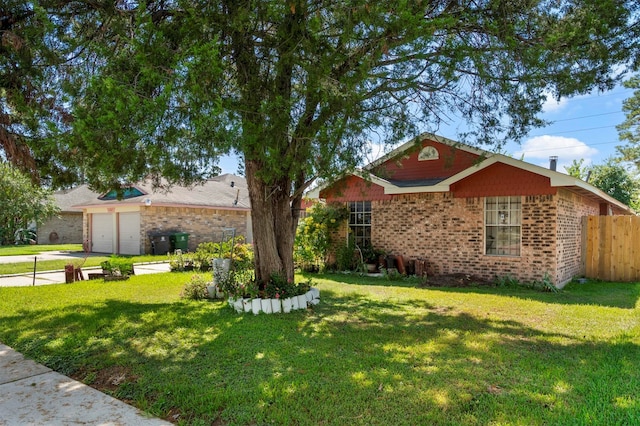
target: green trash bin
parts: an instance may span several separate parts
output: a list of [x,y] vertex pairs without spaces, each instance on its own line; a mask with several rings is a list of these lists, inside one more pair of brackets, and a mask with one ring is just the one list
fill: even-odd
[[188,241],[189,233],[175,233],[171,235],[170,239],[172,251],[179,249],[184,252],[188,252]]

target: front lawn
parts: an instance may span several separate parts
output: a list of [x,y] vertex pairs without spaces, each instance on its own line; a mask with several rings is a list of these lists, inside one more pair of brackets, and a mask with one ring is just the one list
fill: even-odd
[[418,425],[552,424],[557,425],[607,424],[635,424],[640,417],[640,284],[591,283],[573,284],[556,294],[517,288],[415,288],[412,283],[338,275],[312,276],[321,291],[321,304],[309,310],[277,315],[237,315],[222,301],[195,302],[179,299],[179,294],[190,273],[136,276],[125,282],[94,281],[36,287],[0,288],[0,341],[64,374],[70,375],[158,416],[179,424]]
[[30,255],[38,254],[43,252],[56,251],[83,252],[82,244],[59,244],[55,245],[10,245],[0,246],[0,256]]

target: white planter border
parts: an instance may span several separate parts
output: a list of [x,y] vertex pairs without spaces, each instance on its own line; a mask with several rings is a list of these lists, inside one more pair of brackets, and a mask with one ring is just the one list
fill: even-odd
[[[320,294],[319,289],[312,287],[310,291],[302,295],[294,296],[280,300],[278,298],[278,304],[281,304],[282,309],[274,309],[272,303],[272,299],[244,299],[242,298],[234,299],[230,297],[228,300],[229,306],[234,309],[237,313],[241,313],[252,312],[256,315],[261,312],[266,314],[277,313],[288,313],[291,311],[298,309],[305,309],[310,305],[317,305],[320,301]],[[264,310],[262,307],[263,300],[268,301],[271,309]],[[257,305],[260,306],[257,310],[251,308]],[[285,302],[290,300],[290,304]],[[253,303],[255,300],[256,304]]]

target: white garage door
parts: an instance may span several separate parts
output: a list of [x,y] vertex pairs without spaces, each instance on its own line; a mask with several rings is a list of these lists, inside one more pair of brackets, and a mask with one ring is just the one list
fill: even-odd
[[114,253],[114,231],[113,214],[109,213],[94,213],[92,216],[92,251],[99,253]]
[[119,253],[129,255],[140,255],[140,213],[138,212],[119,213]]

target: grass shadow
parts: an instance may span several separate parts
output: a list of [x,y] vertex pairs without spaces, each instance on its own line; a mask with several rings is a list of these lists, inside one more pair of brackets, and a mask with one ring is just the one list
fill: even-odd
[[321,291],[322,303],[312,309],[281,315],[237,315],[222,302],[139,303],[106,299],[98,303],[71,304],[61,309],[21,310],[15,315],[3,317],[1,338],[11,337],[7,344],[57,370],[82,377],[91,384],[100,371],[118,365],[131,375],[112,389],[114,395],[162,417],[186,424],[208,424],[219,422],[238,424],[490,424],[515,419],[524,424],[623,423],[640,415],[640,401],[635,391],[640,384],[638,336],[624,336],[612,341],[599,341],[562,333],[542,331],[512,319],[485,318],[422,299],[381,300],[356,293],[345,294],[329,289]]

